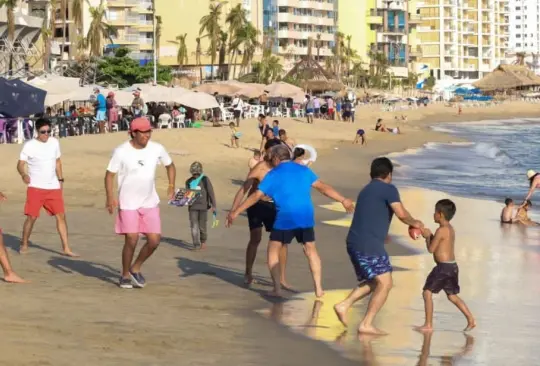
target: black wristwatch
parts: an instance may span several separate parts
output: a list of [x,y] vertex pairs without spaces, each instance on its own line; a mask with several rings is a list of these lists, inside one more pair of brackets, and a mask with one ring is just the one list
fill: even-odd
[[58,181],[63,183],[64,182],[64,178],[62,178],[60,179],[59,177]]

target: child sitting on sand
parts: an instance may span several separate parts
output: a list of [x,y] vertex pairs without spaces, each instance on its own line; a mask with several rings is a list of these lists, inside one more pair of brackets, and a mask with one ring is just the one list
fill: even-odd
[[250,170],[251,169],[256,166],[259,162],[263,160],[262,157],[262,155],[260,151],[254,151],[253,157],[250,158],[248,162],[248,166]]
[[455,260],[454,248],[455,240],[455,232],[450,220],[454,217],[456,210],[456,205],[450,199],[444,199],[437,202],[435,206],[434,221],[440,226],[433,235],[429,229],[424,228],[422,234],[426,241],[427,248],[429,253],[433,253],[436,265],[428,276],[423,289],[423,295],[425,306],[425,322],[423,326],[415,328],[416,330],[423,331],[432,331],[433,327],[433,302],[432,295],[444,290],[449,301],[453,303],[463,314],[467,320],[467,325],[464,331],[468,331],[474,328],[476,325],[475,319],[465,303],[458,295],[460,291],[458,275],[459,271],[458,266]]
[[400,134],[401,133],[399,127],[392,128],[388,127],[387,127],[382,123],[382,119],[380,118],[376,121],[375,131],[382,132],[388,132],[396,134]]
[[512,219],[514,211],[514,203],[512,199],[510,198],[506,198],[505,201],[505,206],[502,211],[500,217],[500,222],[503,224],[511,224],[513,223],[513,219]]
[[524,224],[522,225],[531,226],[535,226],[540,225],[540,223],[535,222],[530,219],[528,215],[528,211],[532,206],[532,202],[529,200],[527,200],[524,205],[518,208],[516,215],[513,221],[515,223]]
[[234,122],[230,122],[229,125],[229,126],[231,130],[231,147],[239,148],[239,138],[241,137],[241,133],[237,131],[237,127],[235,126]]
[[190,205],[188,209],[193,245],[195,250],[201,249],[205,249],[207,238],[207,232],[208,210],[215,211],[216,207],[216,202],[214,190],[210,179],[204,175],[202,164],[196,161],[191,164],[190,169],[191,176],[186,182],[186,188],[200,192],[200,196]]

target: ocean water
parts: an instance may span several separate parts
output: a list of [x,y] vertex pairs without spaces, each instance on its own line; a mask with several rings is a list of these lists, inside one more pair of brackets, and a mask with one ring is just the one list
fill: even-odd
[[519,202],[526,196],[529,187],[526,173],[529,168],[540,172],[540,119],[515,119],[507,120],[480,121],[467,123],[449,123],[438,125],[432,129],[465,138],[471,142],[451,144],[430,143],[421,148],[394,155],[391,159],[398,165],[394,175],[395,184],[421,187],[467,197],[494,200],[502,203],[507,196]]

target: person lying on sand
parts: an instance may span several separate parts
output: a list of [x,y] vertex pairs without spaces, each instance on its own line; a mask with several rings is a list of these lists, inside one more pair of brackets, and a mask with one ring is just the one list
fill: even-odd
[[514,203],[512,199],[510,198],[506,198],[505,201],[505,206],[502,211],[500,217],[500,222],[503,224],[510,224],[514,223],[512,218],[514,215]]
[[382,123],[382,119],[380,117],[377,121],[375,128],[375,131],[382,132],[388,132],[392,133],[399,134],[401,133],[399,127],[392,128],[388,127],[387,127]]
[[532,221],[529,217],[528,215],[528,211],[532,206],[532,202],[528,199],[525,204],[519,208],[518,209],[517,213],[513,221],[515,223],[524,224],[522,225],[531,226],[536,226],[540,225],[540,223]]

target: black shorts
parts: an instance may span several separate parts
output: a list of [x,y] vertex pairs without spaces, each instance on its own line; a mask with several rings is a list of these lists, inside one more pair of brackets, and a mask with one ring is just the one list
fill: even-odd
[[314,242],[315,238],[314,227],[311,228],[302,228],[287,230],[273,230],[270,235],[270,240],[280,242],[284,244],[290,244],[294,238],[299,243],[304,244],[308,242]]
[[242,111],[238,110],[234,110],[234,118],[240,118],[241,116]]
[[426,280],[423,290],[428,290],[433,293],[438,293],[443,289],[447,295],[456,295],[460,293],[459,280],[459,269],[457,263],[438,263],[429,274]]
[[276,213],[276,208],[273,202],[262,201],[258,201],[253,207],[248,208],[247,213],[248,219],[249,229],[252,230],[264,227],[267,232],[271,232],[275,221]]

